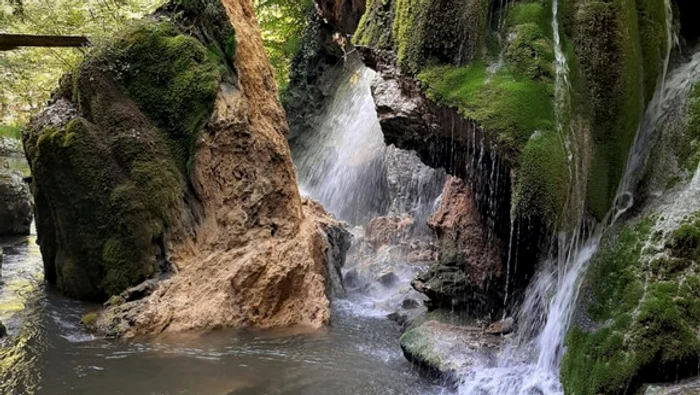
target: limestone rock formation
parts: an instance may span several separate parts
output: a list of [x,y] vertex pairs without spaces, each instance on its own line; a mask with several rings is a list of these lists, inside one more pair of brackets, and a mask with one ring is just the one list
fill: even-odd
[[416,278],[412,284],[416,290],[425,294],[430,298],[432,307],[464,308],[473,316],[480,317],[495,314],[502,304],[502,297],[499,291],[505,285],[502,260],[498,242],[488,233],[488,229],[481,221],[473,194],[463,181],[457,178],[450,177],[445,185],[442,197],[442,204],[429,221],[429,226],[436,232],[439,243],[439,261],[432,265],[429,270]]
[[498,350],[501,341],[498,336],[484,333],[479,322],[467,319],[453,314],[448,311],[437,310],[419,315],[411,320],[400,338],[400,345],[407,359],[423,369],[429,374],[448,381],[456,379],[458,374],[471,366],[485,356]]
[[23,235],[29,235],[33,216],[32,211],[31,196],[28,185],[24,181],[21,173],[2,167],[2,163],[0,163],[0,236]]
[[[338,272],[349,244],[349,233],[316,203],[301,201],[286,136],[287,126],[250,0],[200,0],[194,3],[173,1],[160,8],[152,18],[117,37],[104,52],[97,53],[63,81],[50,106],[35,120],[23,139],[34,175],[33,189],[37,204],[39,239],[49,281],[56,281],[64,292],[78,297],[103,300],[112,295],[107,311],[93,322],[112,335],[158,334],[169,331],[200,330],[243,325],[266,327],[297,324],[317,327],[329,323],[329,296],[342,290]],[[130,287],[160,274],[162,282],[124,293]]]

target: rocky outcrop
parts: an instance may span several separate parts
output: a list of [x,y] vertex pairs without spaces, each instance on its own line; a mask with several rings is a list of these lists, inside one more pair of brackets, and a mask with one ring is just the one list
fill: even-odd
[[505,289],[505,277],[499,245],[481,221],[473,194],[462,180],[450,176],[445,186],[442,196],[442,204],[427,223],[436,232],[439,243],[439,261],[431,266],[429,270],[416,278],[412,283],[413,287],[429,297],[432,307],[441,307],[466,309],[471,316],[480,317],[492,315],[502,307],[503,296],[499,289]]
[[28,186],[24,181],[21,173],[2,167],[3,163],[0,163],[0,236],[23,235],[29,235],[33,217],[30,191]]
[[[333,291],[342,292],[338,271],[349,243],[349,233],[315,202],[301,202],[286,136],[287,126],[250,0],[201,0],[197,2],[170,2],[158,11],[153,18],[118,36],[105,50],[84,63],[71,78],[65,78],[49,107],[35,120],[23,139],[34,175],[39,237],[49,280],[55,280],[67,294],[103,300],[114,294],[105,312],[91,321],[111,335],[152,335],[164,332],[213,329],[228,326],[260,326],[304,325],[318,327],[329,323],[329,296]],[[163,281],[123,293],[128,288],[159,274]]]
[[128,336],[238,326],[275,327],[279,326],[302,325],[313,328],[329,324],[329,297],[343,288],[340,282],[339,271],[349,244],[349,234],[314,201],[305,201],[303,205],[304,219],[298,232],[294,238],[261,240],[227,252],[217,253],[190,262],[189,266],[183,266],[177,275],[156,285],[148,283],[127,291],[111,302],[109,308],[95,321],[95,326],[100,332],[115,336]]
[[700,381],[694,380],[694,381],[669,385],[652,385],[646,388],[643,394],[646,395],[696,395],[700,394]]
[[421,368],[427,373],[447,381],[457,380],[457,375],[476,363],[483,362],[489,355],[497,351],[501,342],[501,338],[495,335],[484,333],[481,323],[464,318],[447,311],[438,311],[421,314],[413,318],[400,338],[400,344],[406,358]]
[[353,34],[358,25],[361,18],[365,11],[366,0],[315,0],[323,18],[337,31],[346,35]]

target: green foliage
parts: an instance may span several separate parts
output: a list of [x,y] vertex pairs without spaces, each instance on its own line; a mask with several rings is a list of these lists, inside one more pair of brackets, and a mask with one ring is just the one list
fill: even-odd
[[17,125],[0,125],[0,136],[5,137],[11,138],[19,140],[21,139],[21,126]]
[[291,62],[301,45],[301,39],[305,28],[309,22],[309,13],[314,11],[313,0],[253,0],[266,51],[274,70],[278,88],[283,91],[289,82],[289,77]]
[[[21,9],[14,6],[12,15],[2,11],[3,7],[0,1],[0,31],[12,33],[62,35],[87,35],[93,43],[99,43],[109,38],[126,23],[152,11],[165,0],[59,0],[52,1],[34,0],[23,0]],[[0,84],[3,88],[0,92],[0,122],[26,122],[47,100],[51,91],[63,73],[74,68],[79,64],[85,53],[85,49],[33,48],[24,48],[16,50],[0,52]]]
[[691,92],[688,101],[688,115],[689,119],[687,128],[683,138],[679,139],[677,149],[680,165],[692,173],[696,170],[700,161],[700,83],[696,83]]
[[696,333],[700,320],[700,275],[695,268],[700,259],[700,220],[689,219],[670,235],[663,258],[652,258],[650,249],[662,242],[662,234],[654,230],[655,218],[647,217],[634,226],[623,228],[617,237],[611,237],[602,245],[593,261],[586,280],[587,293],[590,298],[587,303],[586,313],[592,321],[593,329],[574,325],[566,338],[567,351],[562,362],[561,377],[566,393],[581,395],[632,393],[642,384],[663,379],[661,372],[688,364],[695,367],[700,357],[700,339]]

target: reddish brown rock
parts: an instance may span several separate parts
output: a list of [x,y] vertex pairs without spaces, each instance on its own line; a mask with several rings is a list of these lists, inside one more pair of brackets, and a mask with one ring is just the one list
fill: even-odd
[[467,185],[461,179],[450,177],[444,187],[441,206],[429,220],[429,226],[436,232],[439,242],[439,262],[435,264],[426,272],[416,278],[412,284],[416,290],[431,298],[431,306],[464,307],[476,316],[492,314],[500,307],[501,297],[498,290],[502,288],[503,267],[498,241],[491,237],[488,230],[481,220],[477,209],[475,197]]
[[376,250],[388,245],[396,244],[407,236],[414,222],[412,217],[408,215],[401,215],[403,216],[378,217],[371,220],[367,226],[365,236],[368,243]]

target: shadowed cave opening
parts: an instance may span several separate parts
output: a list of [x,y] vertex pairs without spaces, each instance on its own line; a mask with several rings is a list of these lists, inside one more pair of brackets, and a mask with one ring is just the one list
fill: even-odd
[[687,42],[687,43],[692,45],[698,42],[700,35],[700,24],[697,20],[697,16],[700,15],[700,3],[696,0],[677,0],[677,5],[679,10],[681,29],[680,34]]

